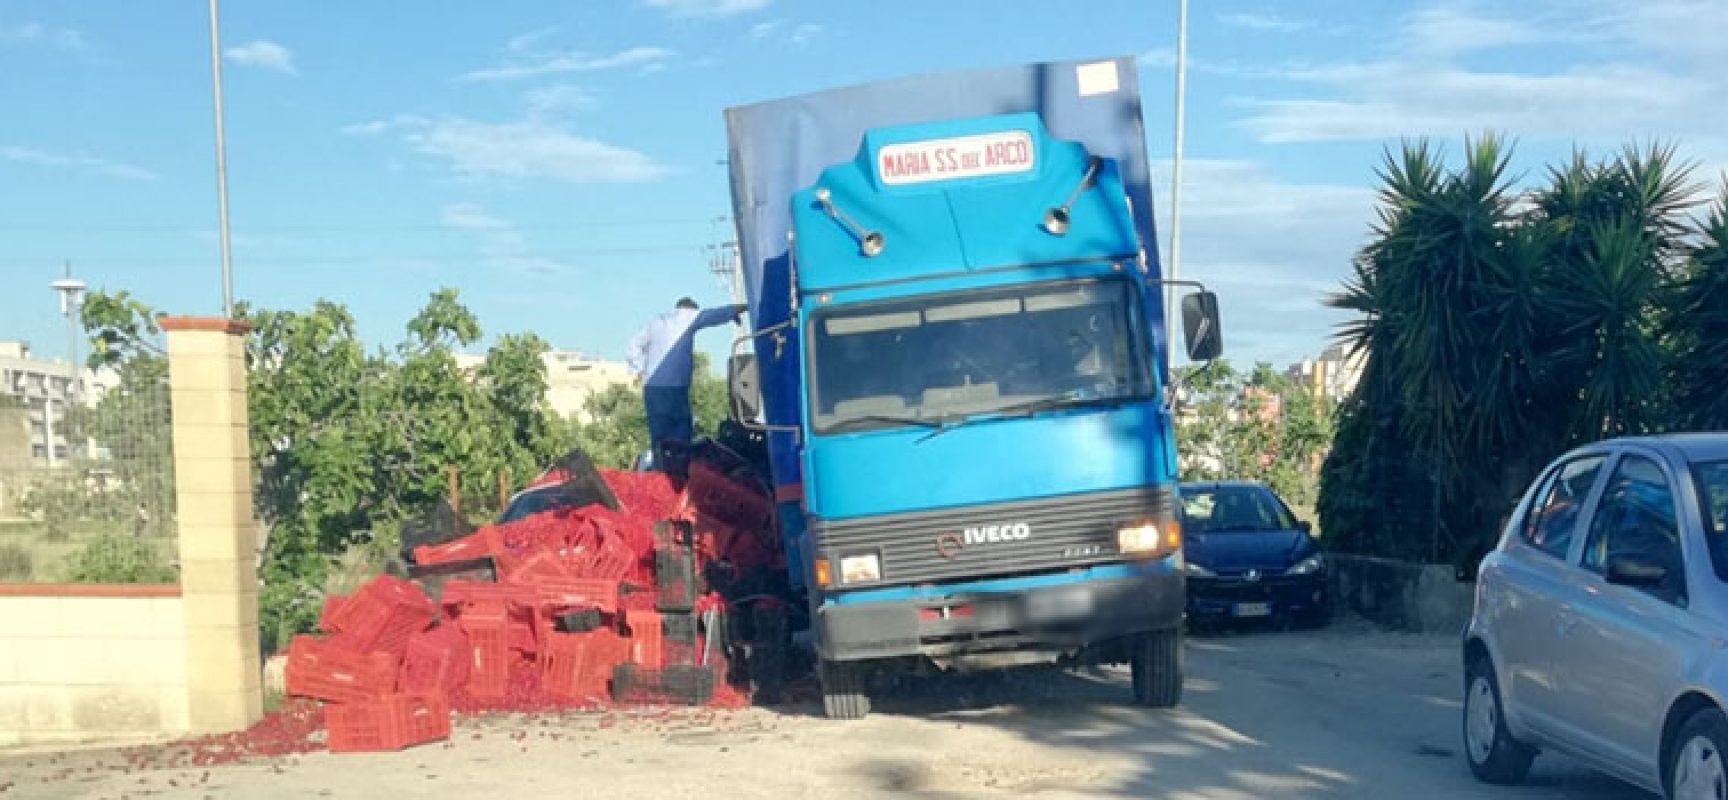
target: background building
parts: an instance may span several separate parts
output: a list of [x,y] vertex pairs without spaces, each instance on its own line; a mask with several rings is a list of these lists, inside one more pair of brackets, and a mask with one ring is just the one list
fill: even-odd
[[1318,358],[1301,362],[1291,366],[1287,372],[1288,376],[1306,384],[1318,395],[1339,403],[1348,397],[1360,380],[1366,357],[1366,351],[1351,353],[1341,345],[1335,345],[1325,349]]
[[0,405],[15,409],[13,418],[5,422],[14,426],[17,406],[21,404],[29,433],[21,445],[10,432],[0,434],[0,447],[15,448],[26,452],[0,453],[0,462],[8,463],[21,457],[36,465],[61,462],[73,455],[74,448],[65,435],[63,421],[72,402],[93,406],[106,390],[118,383],[118,375],[111,370],[83,370],[81,390],[74,386],[74,367],[66,361],[37,359],[33,357],[28,343],[21,341],[0,341],[0,394],[17,402],[9,403],[0,400]]
[[[552,350],[541,356],[546,368],[548,386],[545,399],[548,407],[552,412],[562,417],[588,422],[585,406],[588,399],[613,385],[630,383],[632,378],[624,362],[612,361],[570,350]],[[458,354],[457,359],[459,366],[465,370],[475,370],[485,362],[484,355]]]

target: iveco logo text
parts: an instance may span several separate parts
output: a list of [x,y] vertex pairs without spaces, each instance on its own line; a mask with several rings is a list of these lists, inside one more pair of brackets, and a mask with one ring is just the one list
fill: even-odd
[[989,525],[965,528],[963,532],[963,540],[966,545],[1019,541],[1029,539],[1031,532],[1029,524],[1024,522]]

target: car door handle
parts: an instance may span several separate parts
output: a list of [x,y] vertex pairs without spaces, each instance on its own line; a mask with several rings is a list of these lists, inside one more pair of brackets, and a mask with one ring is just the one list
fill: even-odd
[[1573,608],[1569,606],[1564,606],[1556,611],[1557,621],[1557,630],[1560,636],[1564,636],[1568,635],[1578,622],[1578,616]]

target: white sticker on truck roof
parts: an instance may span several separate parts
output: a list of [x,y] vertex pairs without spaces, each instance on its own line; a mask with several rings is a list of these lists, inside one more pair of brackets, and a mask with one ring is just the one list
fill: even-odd
[[1076,66],[1076,76],[1079,96],[1084,97],[1117,92],[1119,88],[1119,76],[1116,62],[1097,62],[1088,64],[1084,64]]

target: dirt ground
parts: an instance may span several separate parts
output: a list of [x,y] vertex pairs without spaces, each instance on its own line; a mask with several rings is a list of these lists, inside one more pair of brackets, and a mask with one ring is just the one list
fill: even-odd
[[130,769],[112,752],[0,754],[0,798],[63,798],[541,797],[668,798],[1082,797],[1246,798],[1645,798],[1645,794],[1556,757],[1543,756],[1529,785],[1507,789],[1475,784],[1462,760],[1458,735],[1461,679],[1455,639],[1382,633],[1357,620],[1313,632],[1245,631],[1194,637],[1188,641],[1186,697],[1180,710],[1162,713],[1130,706],[1125,671],[1113,669],[1076,674],[1049,672],[924,680],[899,688],[877,702],[877,713],[860,722],[828,722],[810,697],[781,709],[736,711],[640,710],[547,717],[463,720],[450,741],[398,753],[370,755],[313,754],[211,769]]

